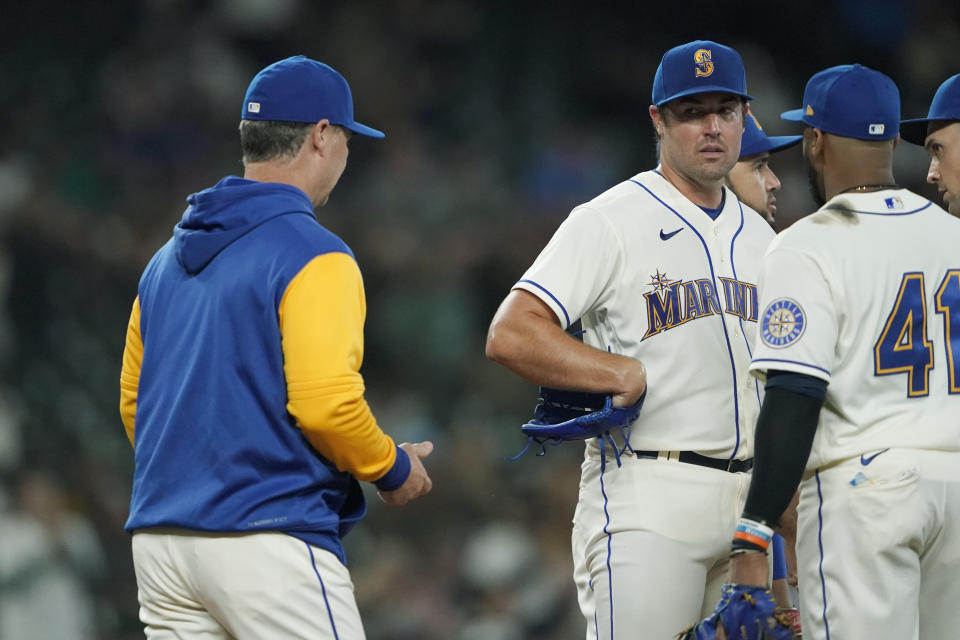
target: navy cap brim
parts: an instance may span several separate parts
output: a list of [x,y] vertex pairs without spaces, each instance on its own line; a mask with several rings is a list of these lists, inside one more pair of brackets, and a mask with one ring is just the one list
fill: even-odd
[[801,108],[802,109],[798,109],[787,111],[782,113],[780,117],[784,120],[796,122],[805,122],[805,110]]
[[755,144],[741,148],[740,158],[751,156],[763,153],[774,153],[791,147],[799,143],[804,137],[797,134],[793,136],[766,136]]
[[357,134],[375,138],[383,138],[386,136],[383,132],[368,126],[354,122],[352,123],[340,125]]
[[802,141],[803,137],[802,135],[796,135],[792,136],[777,136],[767,137],[775,145],[768,150],[771,153],[780,151],[791,147]]
[[899,128],[901,138],[913,144],[924,146],[928,128],[928,123],[937,119],[932,118],[915,118],[917,119],[901,120]]
[[655,104],[658,107],[677,99],[692,95],[697,95],[705,93],[725,93],[739,96],[749,101],[755,98],[745,93],[733,91],[728,87],[713,85],[708,85],[689,89],[679,92]]

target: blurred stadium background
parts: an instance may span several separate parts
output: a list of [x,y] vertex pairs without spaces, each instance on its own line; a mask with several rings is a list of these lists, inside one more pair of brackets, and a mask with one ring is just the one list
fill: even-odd
[[[352,245],[364,274],[368,298],[366,374],[369,401],[384,428],[401,440],[432,438],[438,447],[428,462],[436,485],[431,496],[401,510],[386,509],[371,495],[369,518],[345,540],[361,608],[371,640],[577,638],[583,633],[570,575],[569,526],[577,493],[579,448],[571,446],[505,463],[524,443],[517,427],[531,412],[536,388],[483,359],[485,331],[500,300],[574,205],[654,163],[653,137],[647,114],[652,77],[663,50],[700,37],[737,47],[745,59],[754,111],[772,136],[796,131],[776,116],[799,105],[807,77],[826,66],[859,61],[891,75],[900,85],[905,117],[922,116],[939,82],[960,70],[958,4],[949,0],[847,0],[803,2],[683,3],[481,1],[139,0],[124,2],[36,0],[5,5],[0,23],[0,372],[0,640],[123,640],[142,637],[125,521],[133,459],[118,416],[118,375],[126,323],[140,271],[180,217],[186,195],[241,169],[236,130],[244,88],[257,69],[297,52],[328,62],[352,84],[358,120],[387,131],[385,141],[355,139],[346,173],[319,219]],[[784,184],[779,200],[783,227],[812,209],[798,150],[776,155],[773,165]],[[897,154],[899,182],[932,198],[924,150],[904,144]]]

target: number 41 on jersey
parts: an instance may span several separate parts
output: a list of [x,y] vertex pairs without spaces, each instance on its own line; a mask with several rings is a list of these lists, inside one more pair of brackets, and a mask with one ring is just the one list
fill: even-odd
[[[927,338],[927,307],[925,297],[924,274],[919,272],[904,273],[896,300],[874,348],[874,375],[907,374],[907,397],[920,397],[929,395],[929,374],[934,365],[934,343]],[[949,370],[949,393],[960,393],[960,269],[953,269],[947,272],[936,291],[934,301],[937,314],[942,315],[944,342]]]

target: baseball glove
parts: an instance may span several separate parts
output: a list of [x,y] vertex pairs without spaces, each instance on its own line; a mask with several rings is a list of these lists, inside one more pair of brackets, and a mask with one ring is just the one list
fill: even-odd
[[722,588],[722,596],[713,613],[710,617],[686,629],[676,636],[677,640],[717,640],[718,626],[722,626],[728,640],[794,640],[786,614],[776,611],[776,606],[770,591],[764,588],[737,584],[725,584]]
[[[573,440],[586,440],[597,437],[601,448],[601,460],[605,459],[605,441],[612,445],[619,467],[621,454],[629,448],[629,427],[639,414],[645,398],[646,391],[635,404],[625,407],[612,407],[612,395],[541,387],[533,419],[521,426],[522,432],[528,436],[527,444],[522,451],[510,460],[515,460],[524,454],[535,441],[540,446],[537,455],[544,455],[546,444],[554,445]],[[619,429],[625,444],[621,449],[610,435],[613,429]]]

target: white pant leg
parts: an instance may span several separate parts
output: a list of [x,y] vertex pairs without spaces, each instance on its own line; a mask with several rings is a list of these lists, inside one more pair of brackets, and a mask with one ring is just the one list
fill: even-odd
[[914,450],[893,449],[880,455],[864,466],[859,456],[822,470],[803,481],[798,522],[798,557],[802,621],[805,640],[868,638],[872,640],[915,640],[920,637],[921,552],[927,546],[931,531],[939,527],[940,519],[936,506],[943,498],[943,483],[925,479],[921,456]]
[[605,639],[646,637],[653,638],[672,638],[682,629],[698,620],[703,605],[707,568],[693,553],[691,546],[650,532],[622,531],[592,546],[587,559],[594,584],[598,637]]
[[230,635],[206,608],[192,586],[189,567],[183,565],[179,554],[171,544],[169,534],[138,532],[132,536],[132,553],[138,589],[139,617],[145,628],[145,636],[149,640],[228,640]]
[[[141,614],[150,639],[183,638],[292,639],[361,640],[365,638],[348,570],[333,554],[282,533],[229,535],[165,530],[161,532],[139,532],[134,535],[134,556],[140,590]],[[209,626],[216,622],[219,631],[204,627],[202,633],[196,631],[200,619]]]
[[[601,475],[599,460],[588,459],[583,463],[580,496],[574,527],[575,579],[590,638],[594,626],[600,639],[647,637],[668,639],[685,627],[698,621],[703,613],[712,611],[720,595],[731,539],[745,496],[748,476],[675,462],[641,459],[623,455],[621,469],[611,460]],[[712,592],[706,594],[708,581]]]
[[597,640],[597,625],[596,606],[594,600],[593,584],[586,563],[586,547],[585,532],[576,526],[577,515],[575,514],[571,537],[571,544],[573,564],[573,577],[577,592],[580,609],[586,623],[586,640]]
[[920,619],[920,640],[936,640],[958,635],[956,610],[960,604],[960,473],[960,453],[934,452],[918,452],[925,482],[930,483],[931,505],[938,517],[936,524],[926,531],[926,544],[920,560],[921,572],[921,583],[919,597]]

